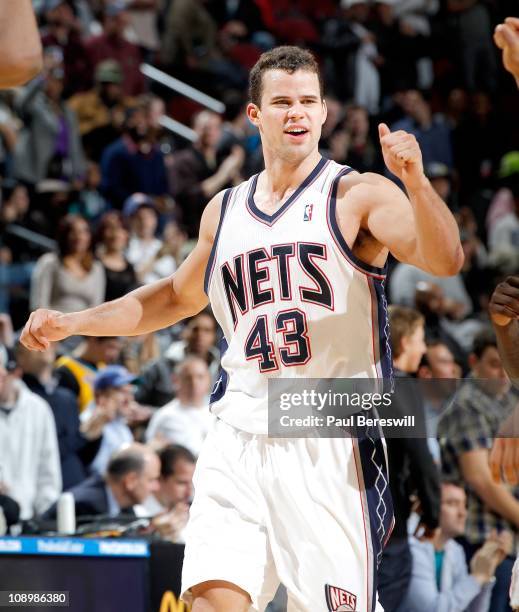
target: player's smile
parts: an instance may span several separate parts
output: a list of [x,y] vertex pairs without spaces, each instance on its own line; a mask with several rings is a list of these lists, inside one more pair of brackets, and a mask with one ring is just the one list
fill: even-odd
[[285,128],[284,133],[288,136],[291,141],[300,141],[304,140],[307,135],[309,134],[309,130],[305,127],[301,125],[294,124],[289,126],[290,127]]

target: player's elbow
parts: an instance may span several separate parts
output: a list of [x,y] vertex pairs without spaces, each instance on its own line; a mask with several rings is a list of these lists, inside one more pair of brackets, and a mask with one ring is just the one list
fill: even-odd
[[432,267],[431,272],[435,275],[444,277],[455,276],[462,270],[465,259],[461,243],[451,252],[446,251],[444,257],[438,259]]
[[20,56],[6,56],[0,62],[0,88],[6,88],[15,87],[23,85],[32,79],[40,73],[43,67],[43,63],[41,49],[37,48],[33,52],[25,53]]

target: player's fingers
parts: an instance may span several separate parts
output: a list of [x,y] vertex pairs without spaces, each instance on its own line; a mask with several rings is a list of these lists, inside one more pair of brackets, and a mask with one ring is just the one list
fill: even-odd
[[29,332],[31,336],[33,341],[40,350],[46,350],[51,345],[43,333],[43,329],[42,328],[48,317],[48,315],[41,312],[36,311],[30,325]]
[[503,455],[503,448],[502,444],[503,440],[502,438],[496,438],[490,453],[489,458],[490,469],[492,474],[492,477],[495,483],[501,483],[501,467]]
[[498,26],[497,26],[494,32],[493,38],[496,45],[499,49],[504,49],[506,45],[507,44],[502,32],[502,26],[500,25]]
[[510,25],[506,24],[500,24],[496,29],[500,36],[504,42],[504,46],[509,46],[512,48],[519,48],[518,33]]
[[34,311],[30,316],[25,326],[21,336],[20,340],[24,346],[31,350],[43,350],[43,345],[39,341],[33,334],[31,330],[36,316]]
[[418,161],[419,157],[418,152],[413,148],[407,147],[397,152],[393,153],[394,158],[396,159],[398,163],[406,164],[406,163]]
[[505,18],[505,24],[506,24],[519,31],[519,18],[517,17],[510,17],[512,16]]
[[381,142],[383,138],[387,136],[391,133],[389,127],[384,123],[380,123],[378,126],[379,138]]

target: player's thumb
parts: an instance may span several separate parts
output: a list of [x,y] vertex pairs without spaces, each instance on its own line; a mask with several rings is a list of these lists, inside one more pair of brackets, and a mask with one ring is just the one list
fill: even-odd
[[379,123],[378,128],[379,136],[380,140],[385,136],[389,135],[391,133],[389,127],[384,123]]

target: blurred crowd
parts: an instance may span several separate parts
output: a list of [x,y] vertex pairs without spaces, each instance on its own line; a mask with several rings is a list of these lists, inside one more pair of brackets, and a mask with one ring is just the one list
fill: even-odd
[[[426,174],[458,220],[466,259],[458,276],[440,279],[391,259],[386,290],[391,307],[394,366],[398,375],[437,380],[467,378],[468,383],[443,394],[430,393],[420,400],[429,439],[407,444],[389,442],[397,523],[380,570],[380,595],[386,611],[506,610],[512,552],[519,528],[518,491],[493,482],[485,460],[499,426],[518,399],[503,370],[489,326],[488,301],[494,286],[507,275],[519,272],[519,150],[518,93],[514,81],[503,69],[491,36],[495,25],[518,10],[513,0],[77,0],[34,0],[44,51],[44,71],[26,86],[0,94],[0,501],[8,524],[33,519],[52,520],[60,492],[73,490],[78,514],[154,516],[150,530],[181,543],[192,494],[192,476],[197,456],[212,419],[207,407],[211,389],[219,375],[219,331],[210,310],[162,332],[131,338],[72,338],[41,353],[27,352],[16,339],[31,310],[41,307],[70,312],[94,306],[173,273],[193,248],[203,207],[218,191],[248,178],[263,169],[259,135],[246,118],[248,72],[263,51],[280,44],[301,44],[316,53],[325,78],[328,113],[320,146],[323,155],[359,170],[386,173],[377,137],[378,122],[414,133],[421,147]],[[140,68],[145,62],[223,102],[226,110],[220,115],[145,77]],[[168,116],[192,128],[192,140],[169,130]],[[407,538],[413,516],[418,537]]]

